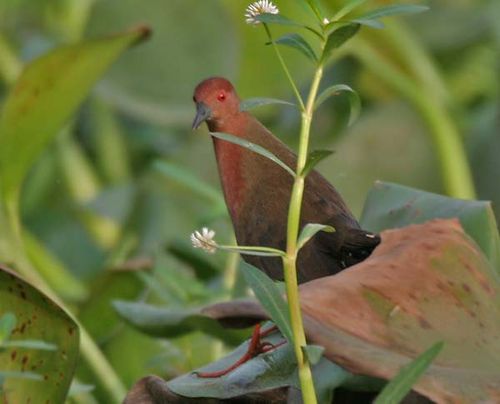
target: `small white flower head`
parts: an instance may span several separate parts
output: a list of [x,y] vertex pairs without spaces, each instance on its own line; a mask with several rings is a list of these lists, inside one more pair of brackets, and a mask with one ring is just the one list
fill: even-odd
[[205,227],[200,231],[196,231],[192,233],[190,237],[193,248],[200,248],[204,250],[209,253],[215,253],[217,248],[217,244],[214,239],[215,231],[209,229]]
[[245,13],[246,24],[258,24],[261,22],[256,19],[257,16],[264,14],[278,14],[279,10],[277,6],[272,3],[272,1],[266,0],[260,0],[254,2],[247,7]]

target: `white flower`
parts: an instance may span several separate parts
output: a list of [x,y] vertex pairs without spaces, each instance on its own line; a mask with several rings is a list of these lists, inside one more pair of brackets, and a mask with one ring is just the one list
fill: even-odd
[[200,248],[204,250],[209,253],[214,253],[217,248],[217,243],[213,239],[215,235],[215,231],[209,229],[205,227],[200,231],[196,231],[191,234],[190,238],[192,244],[194,248]]
[[264,14],[279,14],[279,9],[271,1],[267,0],[260,0],[250,4],[246,9],[245,14],[246,24],[258,24],[261,22],[256,19],[257,16]]

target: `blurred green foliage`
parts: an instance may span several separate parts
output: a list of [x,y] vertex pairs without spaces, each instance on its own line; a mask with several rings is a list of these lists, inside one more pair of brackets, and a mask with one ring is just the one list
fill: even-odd
[[[211,75],[223,75],[234,81],[242,98],[271,97],[292,100],[293,96],[270,47],[264,46],[264,32],[244,24],[243,13],[248,2],[229,0],[180,0],[139,2],[130,0],[3,0],[0,4],[0,96],[3,100],[23,65],[55,46],[122,30],[145,22],[155,31],[150,41],[124,55],[98,84],[74,120],[44,152],[32,169],[21,193],[22,218],[33,250],[45,248],[48,259],[67,269],[81,284],[73,296],[65,296],[110,360],[117,373],[128,386],[148,372],[168,378],[209,362],[221,354],[222,344],[200,333],[167,341],[153,340],[127,327],[110,307],[113,299],[137,300],[183,307],[245,294],[244,286],[231,293],[232,286],[242,284],[235,273],[237,264],[232,256],[200,256],[184,245],[191,231],[205,224],[217,230],[220,243],[231,243],[232,237],[227,215],[221,205],[218,179],[211,143],[205,130],[190,131],[193,115],[192,90],[199,81]],[[413,100],[358,51],[367,48],[421,89],[427,100],[441,109],[465,143],[479,199],[492,199],[499,214],[500,191],[495,173],[500,171],[500,57],[500,3],[496,0],[432,0],[429,12],[390,22],[380,32],[363,26],[361,33],[327,69],[324,84],[347,83],[361,95],[363,108],[357,121],[347,129],[349,117],[349,98],[342,96],[327,100],[317,112],[312,135],[313,148],[332,148],[336,154],[319,164],[319,170],[339,189],[355,213],[359,214],[368,190],[377,178],[440,193],[445,193],[431,126]],[[299,120],[293,109],[274,106],[259,109],[255,112],[264,123],[292,147],[296,145]],[[312,68],[304,57],[292,49],[282,49],[294,76],[305,90]],[[313,16],[298,2],[276,2],[284,14],[313,20]],[[81,382],[96,385],[95,398],[106,403],[99,381],[82,364],[78,372]],[[340,0],[328,0],[323,3],[332,13],[344,2]],[[387,4],[384,0],[372,0],[366,6]]]

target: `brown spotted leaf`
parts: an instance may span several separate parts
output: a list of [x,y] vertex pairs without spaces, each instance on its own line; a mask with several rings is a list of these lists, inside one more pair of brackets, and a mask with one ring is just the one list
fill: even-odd
[[415,386],[415,390],[438,402],[468,403],[485,402],[500,402],[500,289],[498,277],[486,258],[471,238],[465,234],[457,219],[433,221],[400,229],[382,232],[382,242],[369,259],[335,276],[319,279],[303,285],[300,294],[309,341],[326,347],[325,356],[353,372],[389,379],[393,378],[401,368],[437,341],[445,341],[444,349]]
[[37,376],[38,380],[30,380],[25,378],[7,377],[3,385],[0,395],[0,403],[63,403],[66,396],[75,370],[79,344],[79,335],[76,323],[58,306],[43,294],[5,267],[0,266],[0,317],[8,312],[14,314],[17,320],[16,326],[12,332],[9,342],[19,342],[20,346],[22,341],[29,340],[41,341],[55,346],[57,350],[46,350],[22,348],[18,346],[8,347],[0,349],[0,371],[17,373],[30,373]]

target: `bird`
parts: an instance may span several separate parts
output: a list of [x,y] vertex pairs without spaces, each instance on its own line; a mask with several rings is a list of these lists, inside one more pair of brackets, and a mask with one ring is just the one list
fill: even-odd
[[[214,137],[213,144],[225,201],[229,212],[238,244],[248,246],[264,246],[285,250],[288,208],[294,179],[288,172],[271,160],[239,145]],[[367,258],[380,242],[380,236],[362,229],[337,190],[318,171],[312,170],[306,178],[300,220],[301,229],[308,223],[317,223],[334,227],[335,232],[318,232],[299,252],[297,259],[297,277],[299,283],[334,274]],[[192,126],[195,130],[205,121],[210,132],[220,132],[227,133],[263,147],[275,155],[293,170],[297,165],[297,157],[288,147],[247,111],[241,111],[240,99],[230,81],[221,77],[211,77],[198,84],[195,89],[193,99],[196,106],[196,115]],[[244,255],[243,260],[260,269],[273,279],[280,280],[284,278],[281,258]]]
[[[288,210],[294,179],[287,171],[269,159],[237,144],[212,136],[213,144],[225,201],[230,215],[238,245],[272,247],[284,251],[286,247],[287,221]],[[315,223],[332,226],[335,232],[318,232],[300,250],[297,257],[297,279],[300,283],[335,274],[367,258],[380,242],[379,235],[363,230],[336,189],[318,171],[312,170],[306,178],[300,217],[300,228],[309,223]],[[233,135],[267,149],[293,170],[297,165],[297,155],[248,112],[241,110],[239,97],[230,81],[221,77],[210,77],[196,86],[193,98],[196,108],[196,114],[191,128],[196,129],[205,121],[211,133],[221,132]],[[274,331],[275,327],[261,332],[259,324],[254,330],[246,353],[235,363],[225,369],[213,372],[196,372],[198,377],[211,378],[223,376],[258,354],[266,352],[282,344],[274,346],[267,342],[262,342],[262,338]],[[244,254],[243,258],[246,262],[258,268],[275,280],[284,280],[282,260],[278,257],[266,257]]]

